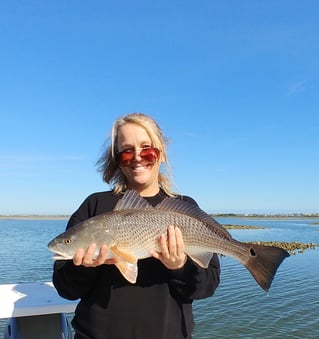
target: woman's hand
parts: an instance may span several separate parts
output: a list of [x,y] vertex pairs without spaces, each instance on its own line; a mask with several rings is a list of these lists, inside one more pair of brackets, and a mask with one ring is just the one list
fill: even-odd
[[75,254],[73,258],[73,261],[74,265],[78,266],[82,265],[86,267],[95,267],[104,264],[115,264],[118,260],[115,258],[106,259],[107,257],[108,252],[108,248],[106,245],[102,245],[99,252],[98,256],[96,257],[93,255],[95,254],[97,245],[93,243],[85,250],[82,248],[78,249]]
[[169,226],[167,232],[167,236],[164,234],[161,235],[159,239],[159,252],[152,252],[151,255],[155,258],[159,260],[169,269],[173,270],[182,268],[186,262],[187,257],[184,251],[185,247],[181,230],[177,227]]

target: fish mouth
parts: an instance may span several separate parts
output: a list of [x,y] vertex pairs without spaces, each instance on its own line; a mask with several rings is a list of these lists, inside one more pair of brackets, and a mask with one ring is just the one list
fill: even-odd
[[53,257],[52,255],[53,260],[66,260],[73,259],[73,257],[60,251],[59,250],[50,248],[50,247],[49,245],[49,249],[52,253],[53,251]]
[[74,258],[67,256],[66,256],[62,254],[57,253],[53,255],[52,258],[54,260],[70,260]]

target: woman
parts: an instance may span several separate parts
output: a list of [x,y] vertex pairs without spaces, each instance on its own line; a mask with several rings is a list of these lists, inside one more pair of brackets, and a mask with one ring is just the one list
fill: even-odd
[[[152,253],[152,257],[138,261],[138,276],[136,284],[131,284],[124,279],[114,264],[117,259],[106,259],[108,246],[102,246],[97,257],[93,257],[97,245],[92,244],[86,249],[78,249],[73,260],[57,261],[54,267],[53,282],[60,295],[68,299],[81,299],[76,309],[72,324],[75,330],[75,339],[108,339],[177,339],[191,338],[194,325],[192,309],[192,299],[207,298],[213,294],[219,283],[220,268],[217,254],[214,255],[207,270],[202,268],[185,255],[183,237],[180,230],[167,225],[167,241],[165,234],[159,237],[159,252]],[[89,218],[112,210],[126,189],[133,189],[154,206],[163,200],[167,195],[196,204],[192,198],[173,194],[167,177],[161,173],[161,166],[167,163],[165,140],[161,130],[154,120],[142,113],[134,113],[121,118],[113,124],[111,144],[99,162],[104,181],[113,186],[113,190],[91,194],[70,218],[67,228]]]

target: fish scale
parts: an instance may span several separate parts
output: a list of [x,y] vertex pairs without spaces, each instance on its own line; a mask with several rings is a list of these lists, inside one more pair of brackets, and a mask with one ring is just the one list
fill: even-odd
[[[114,216],[114,220],[108,216],[108,223],[112,224],[116,230],[117,234],[116,239],[116,246],[133,251],[141,259],[149,256],[149,253],[154,250],[159,250],[157,243],[158,238],[162,234],[166,234],[167,230],[167,226],[176,226],[180,228],[183,234],[186,247],[197,247],[200,243],[203,248],[211,251],[213,246],[211,236],[215,236],[214,245],[214,250],[212,253],[219,251],[218,245],[223,244],[223,242],[217,234],[211,233],[204,223],[185,215],[164,210],[149,210],[146,209],[138,211],[134,210],[122,213],[118,211],[118,216]],[[138,243],[143,245],[139,247],[135,246]],[[125,228],[128,224],[128,229]],[[206,236],[207,241],[204,240]]]
[[159,251],[158,240],[161,234],[167,234],[168,226],[178,226],[182,233],[185,246],[185,253],[201,267],[207,268],[214,253],[233,257],[246,267],[258,283],[264,290],[268,290],[280,264],[290,254],[281,248],[244,243],[232,238],[229,232],[211,217],[197,206],[176,198],[167,197],[160,203],[153,208],[149,203],[135,191],[128,190],[119,201],[114,210],[91,218],[72,227],[52,240],[48,245],[49,249],[56,254],[55,260],[72,259],[77,249],[82,248],[87,249],[92,242],[97,243],[97,256],[100,247],[105,244],[109,247],[108,258],[116,257],[119,261],[115,264],[125,278],[132,283],[135,283],[138,275],[137,261],[151,256],[151,251]]

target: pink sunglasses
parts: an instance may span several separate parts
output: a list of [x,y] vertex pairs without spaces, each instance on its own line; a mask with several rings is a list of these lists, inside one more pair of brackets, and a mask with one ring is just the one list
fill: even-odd
[[[135,150],[127,149],[116,154],[116,159],[121,167],[129,167],[132,163],[134,158],[137,151]],[[139,156],[144,160],[150,163],[155,163],[158,159],[160,155],[160,150],[154,147],[147,147],[149,148],[145,148],[140,151]]]

